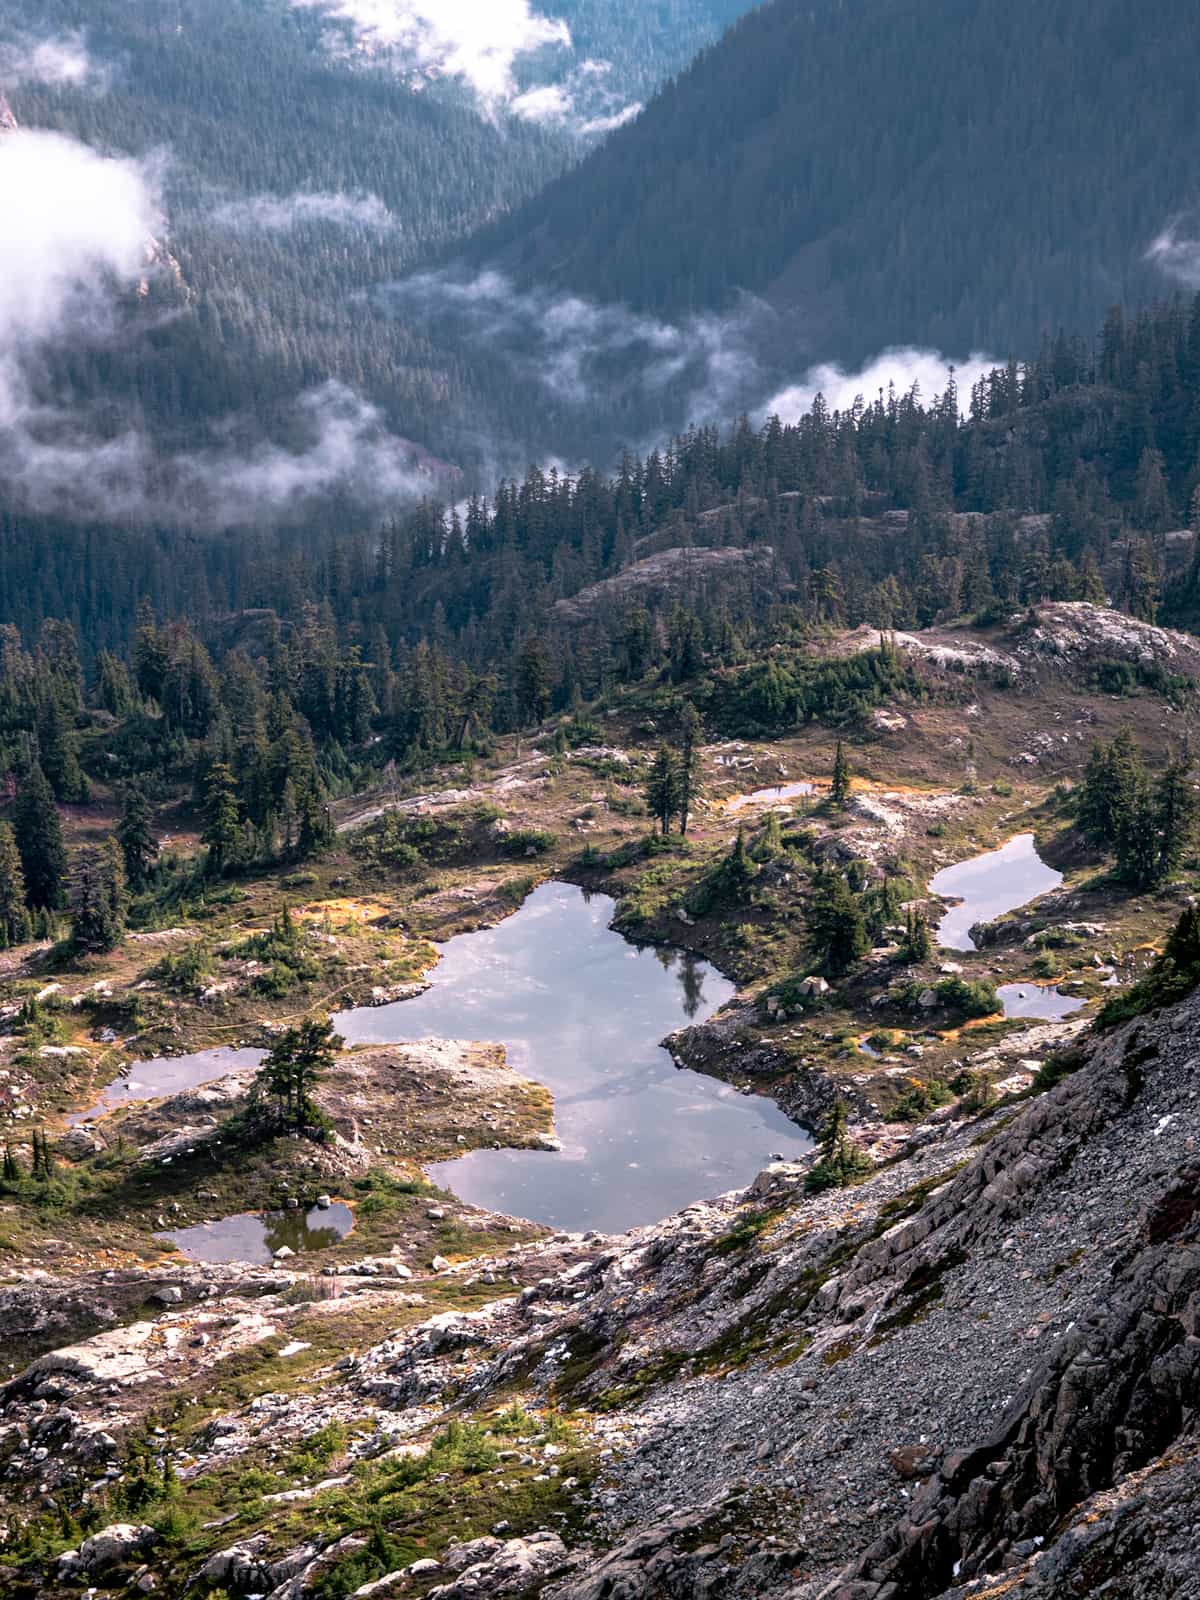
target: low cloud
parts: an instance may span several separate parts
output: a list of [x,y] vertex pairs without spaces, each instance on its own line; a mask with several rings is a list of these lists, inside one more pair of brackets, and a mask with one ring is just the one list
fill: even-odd
[[358,53],[389,60],[399,71],[428,79],[451,78],[465,82],[490,109],[517,99],[516,66],[520,59],[548,47],[570,48],[572,38],[566,22],[537,12],[527,0],[290,0],[293,7],[317,11],[342,28]]
[[1200,239],[1182,235],[1183,222],[1177,221],[1168,226],[1154,241],[1146,253],[1146,258],[1167,275],[1187,288],[1200,290]]
[[419,274],[379,290],[379,299],[397,314],[439,324],[505,360],[517,373],[561,404],[572,409],[670,408],[681,423],[728,418],[762,384],[753,335],[771,315],[763,304],[748,298],[731,314],[697,314],[675,323],[633,311],[625,306],[539,288],[517,289],[502,272],[486,271],[470,279],[447,272]]
[[61,35],[40,38],[24,34],[0,41],[0,88],[32,84],[52,86],[104,88],[108,81],[108,70],[91,58],[84,33],[78,31]]
[[374,194],[310,191],[302,191],[288,196],[258,195],[224,203],[213,211],[211,220],[218,225],[234,230],[252,230],[282,232],[313,224],[330,225],[363,230],[388,231],[397,225],[397,220],[380,198]]
[[996,360],[979,352],[956,362],[936,351],[911,347],[899,347],[885,350],[863,368],[851,373],[835,363],[812,367],[801,380],[776,392],[761,408],[762,417],[776,415],[786,423],[795,423],[810,411],[818,395],[822,395],[830,411],[847,411],[861,398],[868,406],[891,387],[902,396],[917,386],[926,405],[947,390],[952,366],[963,409],[968,405],[972,387],[998,364]]
[[0,486],[8,503],[34,512],[108,521],[165,521],[203,528],[256,523],[292,517],[315,498],[337,492],[374,507],[432,492],[438,481],[413,445],[390,434],[378,410],[344,385],[329,383],[298,398],[290,431],[293,443],[244,445],[247,419],[229,418],[210,445],[187,452],[163,452],[140,424],[116,425],[81,402],[44,393],[45,360],[53,351],[94,349],[144,323],[156,277],[169,270],[162,248],[161,164],[104,157],[70,138],[50,132],[16,131],[0,136]]

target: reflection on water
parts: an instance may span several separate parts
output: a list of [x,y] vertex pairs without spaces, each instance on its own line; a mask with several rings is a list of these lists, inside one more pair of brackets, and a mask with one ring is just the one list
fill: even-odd
[[1022,907],[1039,896],[1062,885],[1063,875],[1045,864],[1036,852],[1033,834],[1022,834],[1007,842],[1004,847],[943,870],[930,883],[931,894],[962,901],[946,913],[939,925],[936,941],[945,948],[971,952],[977,948],[970,934],[971,927]]
[[1006,1018],[1030,1018],[1044,1020],[1062,1020],[1081,1010],[1087,1003],[1086,999],[1062,994],[1055,988],[1026,983],[1003,986],[997,990]]
[[354,1221],[353,1212],[345,1204],[335,1203],[328,1207],[258,1214],[248,1212],[158,1235],[171,1241],[179,1251],[191,1260],[213,1263],[271,1264],[277,1250],[286,1247],[297,1254],[331,1248],[352,1231]]
[[735,813],[752,806],[784,804],[806,796],[810,796],[816,791],[812,782],[796,782],[762,789],[749,794],[737,796],[729,802],[726,809],[728,813]]
[[734,987],[703,962],[670,950],[635,948],[608,927],[614,902],[558,883],[539,887],[519,912],[496,928],[451,940],[425,994],[392,1006],[346,1012],[334,1020],[351,1045],[436,1037],[502,1042],[515,1069],[552,1089],[562,1153],[482,1150],[431,1169],[431,1176],[472,1203],[564,1228],[617,1230],[660,1219],[692,1202],[747,1183],[775,1152],[794,1158],[811,1148],[811,1140],[766,1098],[745,1096],[710,1078],[677,1069],[659,1040],[690,1021],[707,1018],[731,997]]
[[83,1112],[72,1114],[68,1120],[74,1125],[105,1116],[124,1105],[172,1096],[217,1080],[240,1068],[258,1065],[265,1053],[261,1050],[220,1047],[190,1055],[132,1063],[127,1075],[116,1077],[101,1093],[96,1103]]

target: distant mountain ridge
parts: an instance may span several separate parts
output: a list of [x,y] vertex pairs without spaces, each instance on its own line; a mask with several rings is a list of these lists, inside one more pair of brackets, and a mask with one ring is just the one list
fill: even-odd
[[847,0],[837,5],[775,0],[746,16],[651,103],[638,121],[473,244],[474,260],[499,260],[517,278],[669,316],[730,305],[742,290],[806,313],[813,356],[858,360],[888,345],[917,342],[948,349],[1024,353],[1047,328],[1094,326],[1114,301],[1147,299],[1168,282],[1147,255],[1166,225],[1200,198],[1200,124],[1193,101],[1197,14],[1192,0],[1165,0],[1149,9],[1126,0]]

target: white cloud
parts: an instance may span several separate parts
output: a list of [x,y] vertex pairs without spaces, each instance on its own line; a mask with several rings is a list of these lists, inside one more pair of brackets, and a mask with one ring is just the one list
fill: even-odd
[[634,120],[643,110],[642,102],[633,102],[613,114],[591,118],[580,123],[577,130],[582,136],[600,136],[616,130]]
[[108,158],[55,132],[16,131],[0,136],[0,485],[7,499],[33,511],[114,521],[157,518],[199,527],[249,524],[289,515],[317,496],[337,490],[376,507],[431,492],[437,484],[413,446],[389,433],[378,411],[350,389],[331,382],[297,399],[293,449],[271,444],[239,446],[245,419],[229,418],[215,444],[188,452],[162,453],[143,429],[133,424],[115,430],[84,407],[41,398],[35,379],[51,349],[93,349],[124,327],[123,318],[137,317],[156,274],[162,270],[161,163]]
[[73,87],[103,87],[107,80],[107,70],[93,61],[89,53],[84,34],[78,31],[62,35],[42,38],[22,35],[0,42],[0,82],[10,87],[26,83]]
[[287,196],[265,195],[252,196],[220,205],[212,214],[212,220],[219,225],[234,229],[255,229],[280,232],[308,224],[325,224],[383,231],[396,226],[397,220],[379,197],[373,194],[311,191],[303,191]]
[[390,56],[400,70],[434,78],[457,78],[468,84],[488,107],[516,99],[515,66],[519,59],[548,46],[571,47],[571,32],[564,21],[535,12],[527,0],[291,0],[292,6],[316,10],[348,28],[357,48],[366,54]]
[[155,164],[105,158],[74,140],[55,133],[18,130],[0,136],[0,362],[8,366],[22,346],[58,336],[79,319],[104,313],[112,284],[132,285],[145,272],[156,229],[162,224]]
[[447,322],[461,336],[502,356],[522,377],[546,390],[557,402],[574,409],[603,408],[613,413],[630,404],[678,410],[677,424],[729,419],[761,385],[758,362],[753,352],[752,331],[771,315],[766,307],[748,297],[732,313],[692,315],[676,324],[611,303],[540,288],[517,289],[502,272],[486,271],[469,280],[446,272],[419,274],[386,287],[379,297],[402,315]]
[[542,124],[563,125],[575,115],[574,101],[567,89],[560,84],[550,84],[531,89],[513,99],[509,108],[514,115],[524,120]]
[[1200,290],[1200,240],[1180,236],[1181,223],[1177,221],[1169,225],[1155,240],[1146,253],[1146,259],[1158,266],[1164,273],[1190,289]]
[[851,374],[836,364],[820,365],[809,370],[800,381],[779,391],[760,409],[763,416],[777,415],[786,423],[794,423],[810,411],[817,396],[822,394],[830,410],[848,411],[860,397],[869,405],[891,386],[902,396],[918,385],[925,405],[947,389],[951,366],[955,367],[955,378],[964,410],[969,401],[971,388],[999,363],[979,352],[957,363],[935,351],[910,347],[897,347],[883,352],[862,369]]

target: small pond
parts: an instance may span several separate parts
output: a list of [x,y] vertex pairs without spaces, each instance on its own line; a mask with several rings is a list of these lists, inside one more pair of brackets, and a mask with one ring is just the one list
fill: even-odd
[[332,1247],[351,1232],[354,1222],[353,1211],[346,1204],[332,1203],[330,1207],[267,1213],[243,1213],[157,1235],[170,1241],[189,1260],[211,1263],[240,1263],[270,1265],[276,1251],[286,1246],[297,1255]]
[[103,1117],[128,1104],[171,1096],[217,1080],[241,1068],[257,1066],[265,1053],[259,1049],[220,1047],[190,1055],[134,1062],[126,1075],[119,1076],[103,1089],[97,1102],[86,1110],[72,1115],[68,1120],[73,1125]]
[[710,966],[676,951],[635,947],[609,928],[614,902],[561,883],[537,888],[520,911],[495,928],[449,941],[428,992],[389,1007],[349,1011],[335,1019],[339,1031],[351,1044],[375,1044],[433,1037],[502,1042],[514,1069],[552,1089],[561,1153],[483,1149],[431,1168],[429,1176],[471,1203],[564,1229],[618,1231],[657,1220],[695,1202],[748,1183],[775,1152],[793,1160],[812,1148],[812,1140],[767,1098],[743,1095],[714,1079],[678,1069],[659,1041],[685,1024],[705,1020],[732,996],[734,987]]
[[1085,998],[1063,994],[1053,986],[1043,986],[1032,983],[1018,983],[1000,987],[996,992],[1003,1005],[1006,1019],[1026,1018],[1042,1020],[1064,1020],[1082,1009],[1088,1003]]
[[810,782],[797,782],[789,784],[767,788],[748,794],[736,796],[727,805],[727,813],[734,814],[751,806],[778,805],[815,794],[815,786]]
[[962,902],[952,907],[941,920],[937,932],[937,942],[943,947],[964,952],[977,949],[969,931],[977,923],[989,921],[1021,907],[1045,893],[1062,885],[1063,875],[1046,865],[1037,854],[1032,833],[1010,839],[1002,848],[940,871],[930,883],[930,893]]

